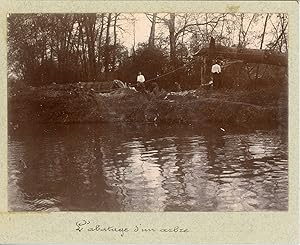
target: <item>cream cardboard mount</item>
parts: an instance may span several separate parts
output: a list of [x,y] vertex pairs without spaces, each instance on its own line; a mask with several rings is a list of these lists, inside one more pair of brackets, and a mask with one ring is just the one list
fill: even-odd
[[[248,2],[236,1],[97,1],[2,1],[0,13],[0,32],[1,44],[0,49],[1,103],[1,142],[0,199],[0,244],[19,243],[130,243],[172,243],[176,244],[195,243],[221,243],[226,244],[245,243],[270,244],[274,243],[291,244],[299,243],[298,204],[298,192],[299,162],[298,153],[299,143],[298,139],[299,121],[298,93],[299,89],[298,50],[299,46],[298,37],[299,29],[298,10],[299,4],[295,1],[254,1]],[[15,13],[96,13],[118,13],[152,13],[156,12],[163,13],[212,13],[286,13],[289,19],[288,34],[288,71],[289,93],[288,164],[289,198],[287,211],[223,212],[36,212],[8,212],[8,198],[10,194],[8,190],[8,148],[7,92],[7,15]]]

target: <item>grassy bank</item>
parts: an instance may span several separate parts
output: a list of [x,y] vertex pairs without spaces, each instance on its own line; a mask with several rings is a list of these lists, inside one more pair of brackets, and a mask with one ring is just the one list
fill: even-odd
[[156,95],[150,94],[145,94],[128,89],[122,89],[109,93],[101,93],[77,85],[53,86],[37,88],[32,87],[10,93],[8,101],[8,113],[10,122],[49,122],[62,123],[85,122],[150,122],[157,123],[161,122],[174,123],[183,123],[187,124],[194,123],[239,126],[243,125],[249,127],[252,125],[285,124],[287,120],[287,91],[277,86],[266,89],[258,89],[249,91],[243,90],[198,90],[173,93],[162,92]]

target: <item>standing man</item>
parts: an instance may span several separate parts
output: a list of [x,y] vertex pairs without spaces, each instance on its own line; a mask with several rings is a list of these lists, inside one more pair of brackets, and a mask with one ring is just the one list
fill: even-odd
[[209,48],[213,48],[211,49],[215,48],[215,39],[212,37],[211,37],[209,45]]
[[212,62],[214,63],[211,69],[211,71],[213,78],[213,86],[217,89],[221,87],[221,67],[218,63],[220,62],[217,61]]
[[145,82],[144,84],[145,80],[144,74],[143,76],[141,72],[138,72],[137,81],[137,86],[138,88],[142,88],[142,90],[145,90]]

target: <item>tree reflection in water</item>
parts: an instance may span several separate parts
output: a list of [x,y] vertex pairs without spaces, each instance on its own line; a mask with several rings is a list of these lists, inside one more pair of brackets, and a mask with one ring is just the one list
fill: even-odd
[[[272,130],[245,132],[228,132],[222,133],[215,128],[204,130],[200,130],[193,127],[162,125],[122,125],[78,124],[70,125],[45,124],[33,126],[21,125],[17,130],[9,132],[9,210],[65,210],[98,211],[239,211],[262,210],[287,210],[288,192],[287,138],[285,133]],[[24,168],[22,161],[29,166]]]

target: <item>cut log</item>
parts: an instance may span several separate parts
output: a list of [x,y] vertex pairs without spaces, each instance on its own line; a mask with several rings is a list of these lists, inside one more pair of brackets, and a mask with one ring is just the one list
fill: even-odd
[[196,56],[208,56],[212,58],[218,58],[216,57],[232,59],[242,60],[246,63],[268,64],[270,65],[283,66],[288,67],[288,59],[287,54],[269,50],[252,49],[238,48],[219,46],[214,47],[216,48],[204,48],[193,55]]

